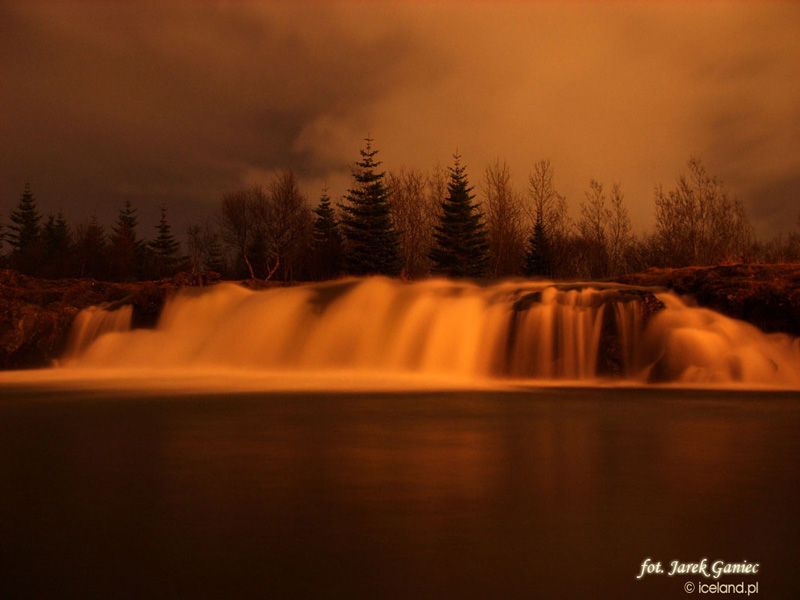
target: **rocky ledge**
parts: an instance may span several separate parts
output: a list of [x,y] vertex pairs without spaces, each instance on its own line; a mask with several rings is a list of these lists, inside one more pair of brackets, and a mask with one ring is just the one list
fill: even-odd
[[690,296],[698,306],[709,308],[730,317],[750,322],[766,332],[784,332],[800,337],[800,263],[788,264],[743,264],[708,267],[692,267],[677,269],[655,269],[618,278],[618,282],[632,285],[665,288],[681,295]]
[[182,287],[212,282],[215,278],[188,274],[182,274],[173,278],[151,282],[118,283],[102,282],[90,279],[70,280],[51,280],[32,278],[10,270],[0,270],[0,369],[21,369],[47,366],[64,351],[75,315],[81,310],[93,305],[103,305],[113,308],[127,304],[133,305],[133,326],[144,327],[154,325],[167,297]]

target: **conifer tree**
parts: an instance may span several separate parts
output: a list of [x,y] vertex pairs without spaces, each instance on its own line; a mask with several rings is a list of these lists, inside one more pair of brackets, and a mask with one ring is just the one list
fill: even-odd
[[65,252],[71,244],[71,235],[69,229],[63,210],[59,210],[57,214],[49,214],[43,230],[43,239],[47,250],[48,256],[54,256],[61,252]]
[[162,206],[160,210],[160,220],[157,226],[158,235],[149,245],[154,255],[155,265],[155,274],[159,277],[169,276],[174,274],[179,262],[179,256],[180,244],[172,233],[171,228],[167,220],[166,211],[166,207]]
[[15,253],[20,253],[39,240],[41,216],[37,209],[34,197],[28,182],[26,181],[23,193],[16,209],[11,212],[9,216],[12,223],[8,228],[7,238]]
[[533,229],[527,237],[527,245],[524,265],[526,274],[550,278],[575,276],[575,248],[571,246],[573,239],[571,235],[572,224],[567,215],[566,198],[555,189],[555,172],[550,160],[544,159],[536,162],[529,178],[528,196],[533,206],[534,224]]
[[313,211],[316,216],[313,226],[312,239],[317,277],[322,280],[334,278],[341,273],[342,263],[342,239],[337,218],[326,189],[322,193],[318,207]]
[[343,212],[341,223],[345,246],[347,271],[354,275],[380,274],[387,275],[398,275],[400,270],[399,237],[392,221],[390,210],[389,192],[384,182],[385,173],[375,170],[382,164],[374,159],[378,151],[372,149],[372,139],[366,138],[366,148],[360,151],[361,160],[357,162],[353,171],[354,185],[345,198],[346,202],[340,206]]
[[454,166],[449,168],[450,174],[447,197],[440,203],[439,222],[435,227],[434,234],[435,245],[430,253],[434,272],[448,277],[480,277],[485,275],[488,258],[488,244],[485,224],[477,203],[473,203],[475,195],[471,193],[474,188],[469,186],[466,169],[460,162],[461,158],[459,154],[454,154]]
[[537,210],[536,219],[532,233],[528,241],[525,266],[526,275],[531,276],[548,277],[552,277],[552,251],[550,241],[544,223],[543,209],[540,206]]
[[41,215],[36,207],[36,203],[28,181],[26,181],[24,190],[16,209],[11,212],[9,216],[11,223],[8,227],[7,239],[12,248],[11,263],[14,268],[29,274],[34,274],[40,267],[43,257],[41,242],[41,230],[40,225]]
[[136,236],[136,227],[138,223],[136,209],[132,207],[130,200],[126,200],[124,206],[119,211],[118,218],[113,230],[110,241],[111,267],[113,278],[121,280],[134,280],[140,275],[144,245]]
[[[133,208],[131,201],[128,198],[119,212],[117,223],[113,229],[114,234],[119,234],[119,229],[123,227],[126,231],[131,232],[134,239],[136,238],[135,230],[138,224],[137,209]],[[137,241],[137,246],[141,245],[141,241]]]

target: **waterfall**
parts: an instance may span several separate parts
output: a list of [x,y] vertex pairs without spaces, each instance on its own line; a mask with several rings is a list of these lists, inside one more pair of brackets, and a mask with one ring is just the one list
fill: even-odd
[[525,380],[571,380],[624,379],[640,381],[711,383],[736,382],[800,384],[800,342],[788,336],[765,334],[752,326],[708,310],[691,307],[675,295],[616,285],[508,282],[487,286],[438,279],[408,284],[380,277],[252,291],[229,283],[202,289],[184,290],[166,304],[155,330],[130,330],[130,309],[111,312],[91,308],[77,317],[66,367],[221,368],[306,372],[349,369],[379,372],[404,372],[465,377]]
[[101,307],[93,306],[83,310],[76,316],[71,329],[64,358],[68,360],[78,357],[99,337],[105,334],[113,332],[125,332],[131,329],[132,308],[129,304],[114,310],[107,310]]

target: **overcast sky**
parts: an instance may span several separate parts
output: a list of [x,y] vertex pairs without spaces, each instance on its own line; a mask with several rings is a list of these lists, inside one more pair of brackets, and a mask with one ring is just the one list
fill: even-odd
[[74,222],[96,210],[108,225],[125,198],[138,206],[144,235],[150,236],[160,203],[167,202],[176,228],[212,210],[223,193],[250,183],[267,181],[274,169],[294,168],[313,203],[327,180],[335,197],[343,193],[363,138],[371,134],[386,168],[446,166],[457,147],[476,185],[486,164],[498,158],[507,160],[521,191],[534,161],[551,158],[559,190],[566,194],[573,217],[590,179],[621,182],[637,230],[651,226],[654,185],[672,186],[691,155],[699,156],[745,202],[761,234],[794,228],[800,207],[800,3],[741,2],[530,3],[316,2],[301,3],[189,2],[23,2],[0,1],[0,211],[4,216],[17,201],[27,177],[43,210],[63,208]]

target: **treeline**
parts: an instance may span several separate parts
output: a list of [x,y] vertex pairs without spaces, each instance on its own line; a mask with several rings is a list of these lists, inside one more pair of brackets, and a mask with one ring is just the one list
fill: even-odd
[[744,206],[696,159],[692,158],[672,189],[656,188],[654,196],[655,228],[643,234],[633,234],[621,184],[591,180],[573,219],[568,213],[566,198],[555,189],[553,165],[544,159],[533,165],[524,190],[516,188],[507,164],[499,160],[485,168],[474,185],[458,154],[448,168],[408,169],[383,173],[371,139],[366,141],[346,195],[335,204],[324,190],[315,209],[301,192],[296,175],[289,170],[277,173],[269,183],[224,194],[215,216],[189,226],[182,245],[174,235],[164,206],[152,240],[139,239],[136,209],[127,201],[120,209],[115,225],[107,233],[94,217],[72,229],[62,212],[41,216],[28,185],[0,234],[7,250],[0,260],[20,271],[44,277],[86,277],[115,280],[151,279],[170,276],[179,271],[214,272],[227,279],[256,278],[289,281],[325,280],[346,275],[382,274],[413,279],[435,275],[475,278],[499,278],[525,276],[565,279],[602,279],[656,267],[676,267],[741,262],[787,262],[800,260],[800,231],[763,242],[756,240]]
[[160,219],[155,236],[149,241],[139,238],[137,210],[127,200],[120,209],[116,221],[110,232],[105,232],[96,215],[74,228],[70,227],[62,210],[43,216],[39,211],[30,187],[27,182],[17,207],[9,213],[8,222],[0,231],[0,250],[8,249],[0,258],[1,264],[34,276],[49,278],[91,278],[103,280],[128,281],[168,277],[190,266],[180,251],[181,246],[168,223],[166,206],[161,208]]

